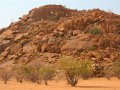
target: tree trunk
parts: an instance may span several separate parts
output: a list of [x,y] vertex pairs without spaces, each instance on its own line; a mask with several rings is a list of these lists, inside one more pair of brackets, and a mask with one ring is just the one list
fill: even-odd
[[67,78],[68,83],[72,86],[75,86],[77,83],[79,78],[75,75],[68,75]]
[[22,83],[22,80],[19,80],[20,83]]
[[5,80],[4,83],[7,84],[7,80]]
[[76,85],[78,81],[76,80],[68,80],[68,81],[71,86],[75,86]]
[[47,80],[45,80],[45,85],[48,85]]

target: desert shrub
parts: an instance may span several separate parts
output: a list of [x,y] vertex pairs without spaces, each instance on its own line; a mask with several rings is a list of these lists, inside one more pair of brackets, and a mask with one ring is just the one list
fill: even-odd
[[12,71],[10,70],[6,70],[8,69],[1,68],[0,71],[0,77],[4,82],[6,85],[7,83],[12,77]]
[[24,68],[24,66],[14,66],[13,69],[13,74],[17,81],[21,83],[22,83],[23,79],[25,75]]
[[24,66],[25,78],[25,79],[31,81],[35,83],[36,81],[39,85],[41,83],[41,79],[40,74],[36,68],[30,66],[26,66],[25,68]]
[[48,84],[48,80],[52,80],[55,76],[56,71],[54,67],[50,66],[43,66],[40,70],[39,74],[40,73],[42,77],[42,80],[44,80],[46,86]]
[[90,29],[89,33],[95,35],[97,35],[101,33],[100,29],[96,27],[93,27],[95,28]]
[[37,50],[36,52],[33,52],[32,55],[33,57],[37,57],[41,55],[40,54]]
[[66,78],[68,82],[71,86],[75,86],[77,83],[80,77],[84,78],[82,79],[87,79],[91,76],[89,75],[92,75],[93,71],[92,64],[89,60],[75,60],[74,58],[70,57],[61,57],[58,63],[59,65],[58,64],[59,68],[59,69],[64,70],[66,77]]
[[91,46],[87,49],[89,50],[93,50],[92,51],[96,50],[96,47],[95,46]]
[[80,70],[81,77],[85,80],[89,78],[92,74],[93,72],[92,63],[88,60],[81,60],[80,63],[81,69],[80,67],[81,72]]
[[40,75],[39,71],[42,66],[42,65],[39,61],[35,61],[35,62],[30,63],[26,66],[24,66],[24,70],[23,70],[25,74],[25,79],[31,81],[35,83],[36,82],[39,84],[41,84],[41,73]]
[[43,65],[38,61],[36,61],[34,62],[30,63],[27,65],[33,68],[39,70]]
[[118,78],[119,80],[120,78],[120,61],[116,61],[114,64],[114,70],[115,74]]
[[59,65],[59,69],[64,70],[66,77],[66,78],[68,82],[71,86],[75,86],[77,84],[80,74],[81,71],[79,70],[81,69],[80,62],[79,61],[74,59],[71,57],[61,57],[58,63]]
[[110,79],[113,75],[113,71],[114,73],[113,69],[113,65],[106,65],[108,66],[104,66],[104,72],[105,76],[109,81]]

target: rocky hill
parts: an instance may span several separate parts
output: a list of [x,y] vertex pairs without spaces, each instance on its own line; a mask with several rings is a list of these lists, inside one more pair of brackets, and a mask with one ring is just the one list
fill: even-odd
[[98,9],[88,10],[84,10],[80,11],[68,9],[60,5],[46,5],[29,11],[29,14],[22,17],[21,17],[19,21],[12,23],[6,28],[1,29],[0,32],[0,60],[1,66],[6,63],[9,65],[22,63],[20,64],[27,64],[31,62],[38,61],[42,62],[43,63],[49,63],[54,64],[59,58],[59,57],[63,55],[72,56],[77,59],[82,59],[82,60],[86,59],[91,60],[95,69],[95,74],[99,76],[103,76],[102,69],[105,66],[111,66],[113,62],[117,61],[115,60],[120,60],[120,15],[115,14],[110,12],[106,12]]

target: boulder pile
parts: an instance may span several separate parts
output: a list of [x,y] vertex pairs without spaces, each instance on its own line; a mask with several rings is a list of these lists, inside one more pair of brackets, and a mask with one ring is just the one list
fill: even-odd
[[53,64],[56,63],[60,56],[65,55],[69,56],[73,56],[75,58],[84,60],[85,59],[91,60],[93,63],[95,70],[95,74],[99,76],[102,76],[102,67],[109,65],[109,66],[114,62],[118,60],[120,60],[120,15],[115,14],[110,12],[106,12],[98,9],[80,11],[68,9],[63,6],[59,5],[47,5],[37,8],[36,8],[30,11],[28,15],[23,15],[25,16],[21,17],[19,21],[12,23],[6,28],[1,29],[0,32],[0,63],[3,64],[12,61],[14,65],[15,64],[29,64],[27,63],[33,62],[37,60],[41,62],[42,63],[49,63]]

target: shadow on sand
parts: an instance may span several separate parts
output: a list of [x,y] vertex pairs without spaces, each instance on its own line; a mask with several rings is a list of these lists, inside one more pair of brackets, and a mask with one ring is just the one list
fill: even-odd
[[75,87],[82,88],[105,88],[116,89],[113,87],[101,86],[77,86]]

